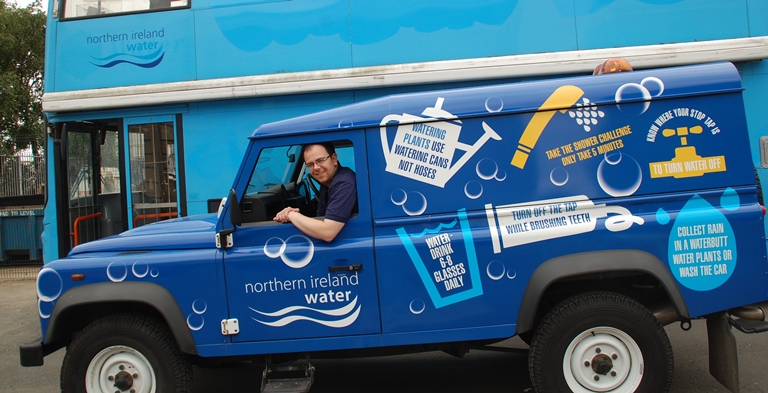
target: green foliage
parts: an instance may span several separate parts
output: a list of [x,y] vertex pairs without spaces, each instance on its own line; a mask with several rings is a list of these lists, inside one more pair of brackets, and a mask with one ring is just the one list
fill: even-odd
[[9,154],[28,148],[39,152],[44,142],[44,128],[42,106],[43,80],[46,17],[41,8],[40,0],[24,8],[19,8],[14,1],[0,0],[0,154]]

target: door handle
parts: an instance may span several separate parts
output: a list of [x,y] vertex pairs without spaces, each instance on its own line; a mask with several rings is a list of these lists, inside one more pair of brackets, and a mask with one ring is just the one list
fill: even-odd
[[341,266],[329,266],[329,272],[334,272],[353,271],[357,271],[362,270],[362,264],[351,264],[353,265]]

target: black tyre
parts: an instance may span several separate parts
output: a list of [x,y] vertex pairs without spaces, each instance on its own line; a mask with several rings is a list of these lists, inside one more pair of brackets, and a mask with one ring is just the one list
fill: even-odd
[[632,392],[659,393],[666,392],[671,388],[674,366],[672,350],[669,340],[662,326],[644,306],[631,298],[611,292],[591,292],[569,298],[557,305],[544,317],[534,333],[529,354],[529,371],[534,390],[539,393],[573,392],[577,393],[594,392]]
[[136,393],[167,392],[188,392],[191,381],[191,366],[188,360],[179,350],[171,334],[164,325],[151,318],[139,315],[123,314],[105,317],[94,322],[77,334],[68,346],[62,365],[60,385],[62,392],[69,393],[102,392],[132,392]]

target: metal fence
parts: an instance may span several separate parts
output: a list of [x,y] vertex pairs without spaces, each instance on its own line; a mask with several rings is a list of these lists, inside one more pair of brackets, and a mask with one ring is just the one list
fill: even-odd
[[5,155],[0,155],[0,197],[8,197],[44,194],[45,174],[45,160],[44,156],[30,153],[19,153],[11,156]]
[[7,279],[26,279],[34,276],[42,262],[40,234],[42,230],[42,205],[45,182],[45,157],[28,152],[11,155],[0,155],[0,280]]

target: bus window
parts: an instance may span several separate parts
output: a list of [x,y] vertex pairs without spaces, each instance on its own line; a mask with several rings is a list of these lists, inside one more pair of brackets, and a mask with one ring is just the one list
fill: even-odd
[[64,1],[63,14],[64,19],[98,16],[153,10],[163,10],[188,6],[188,0],[102,0],[98,1],[88,0],[70,0]]
[[132,124],[128,126],[128,138],[130,153],[130,184],[134,227],[165,219],[178,217],[177,201],[175,135],[173,122],[162,122],[160,123]]

